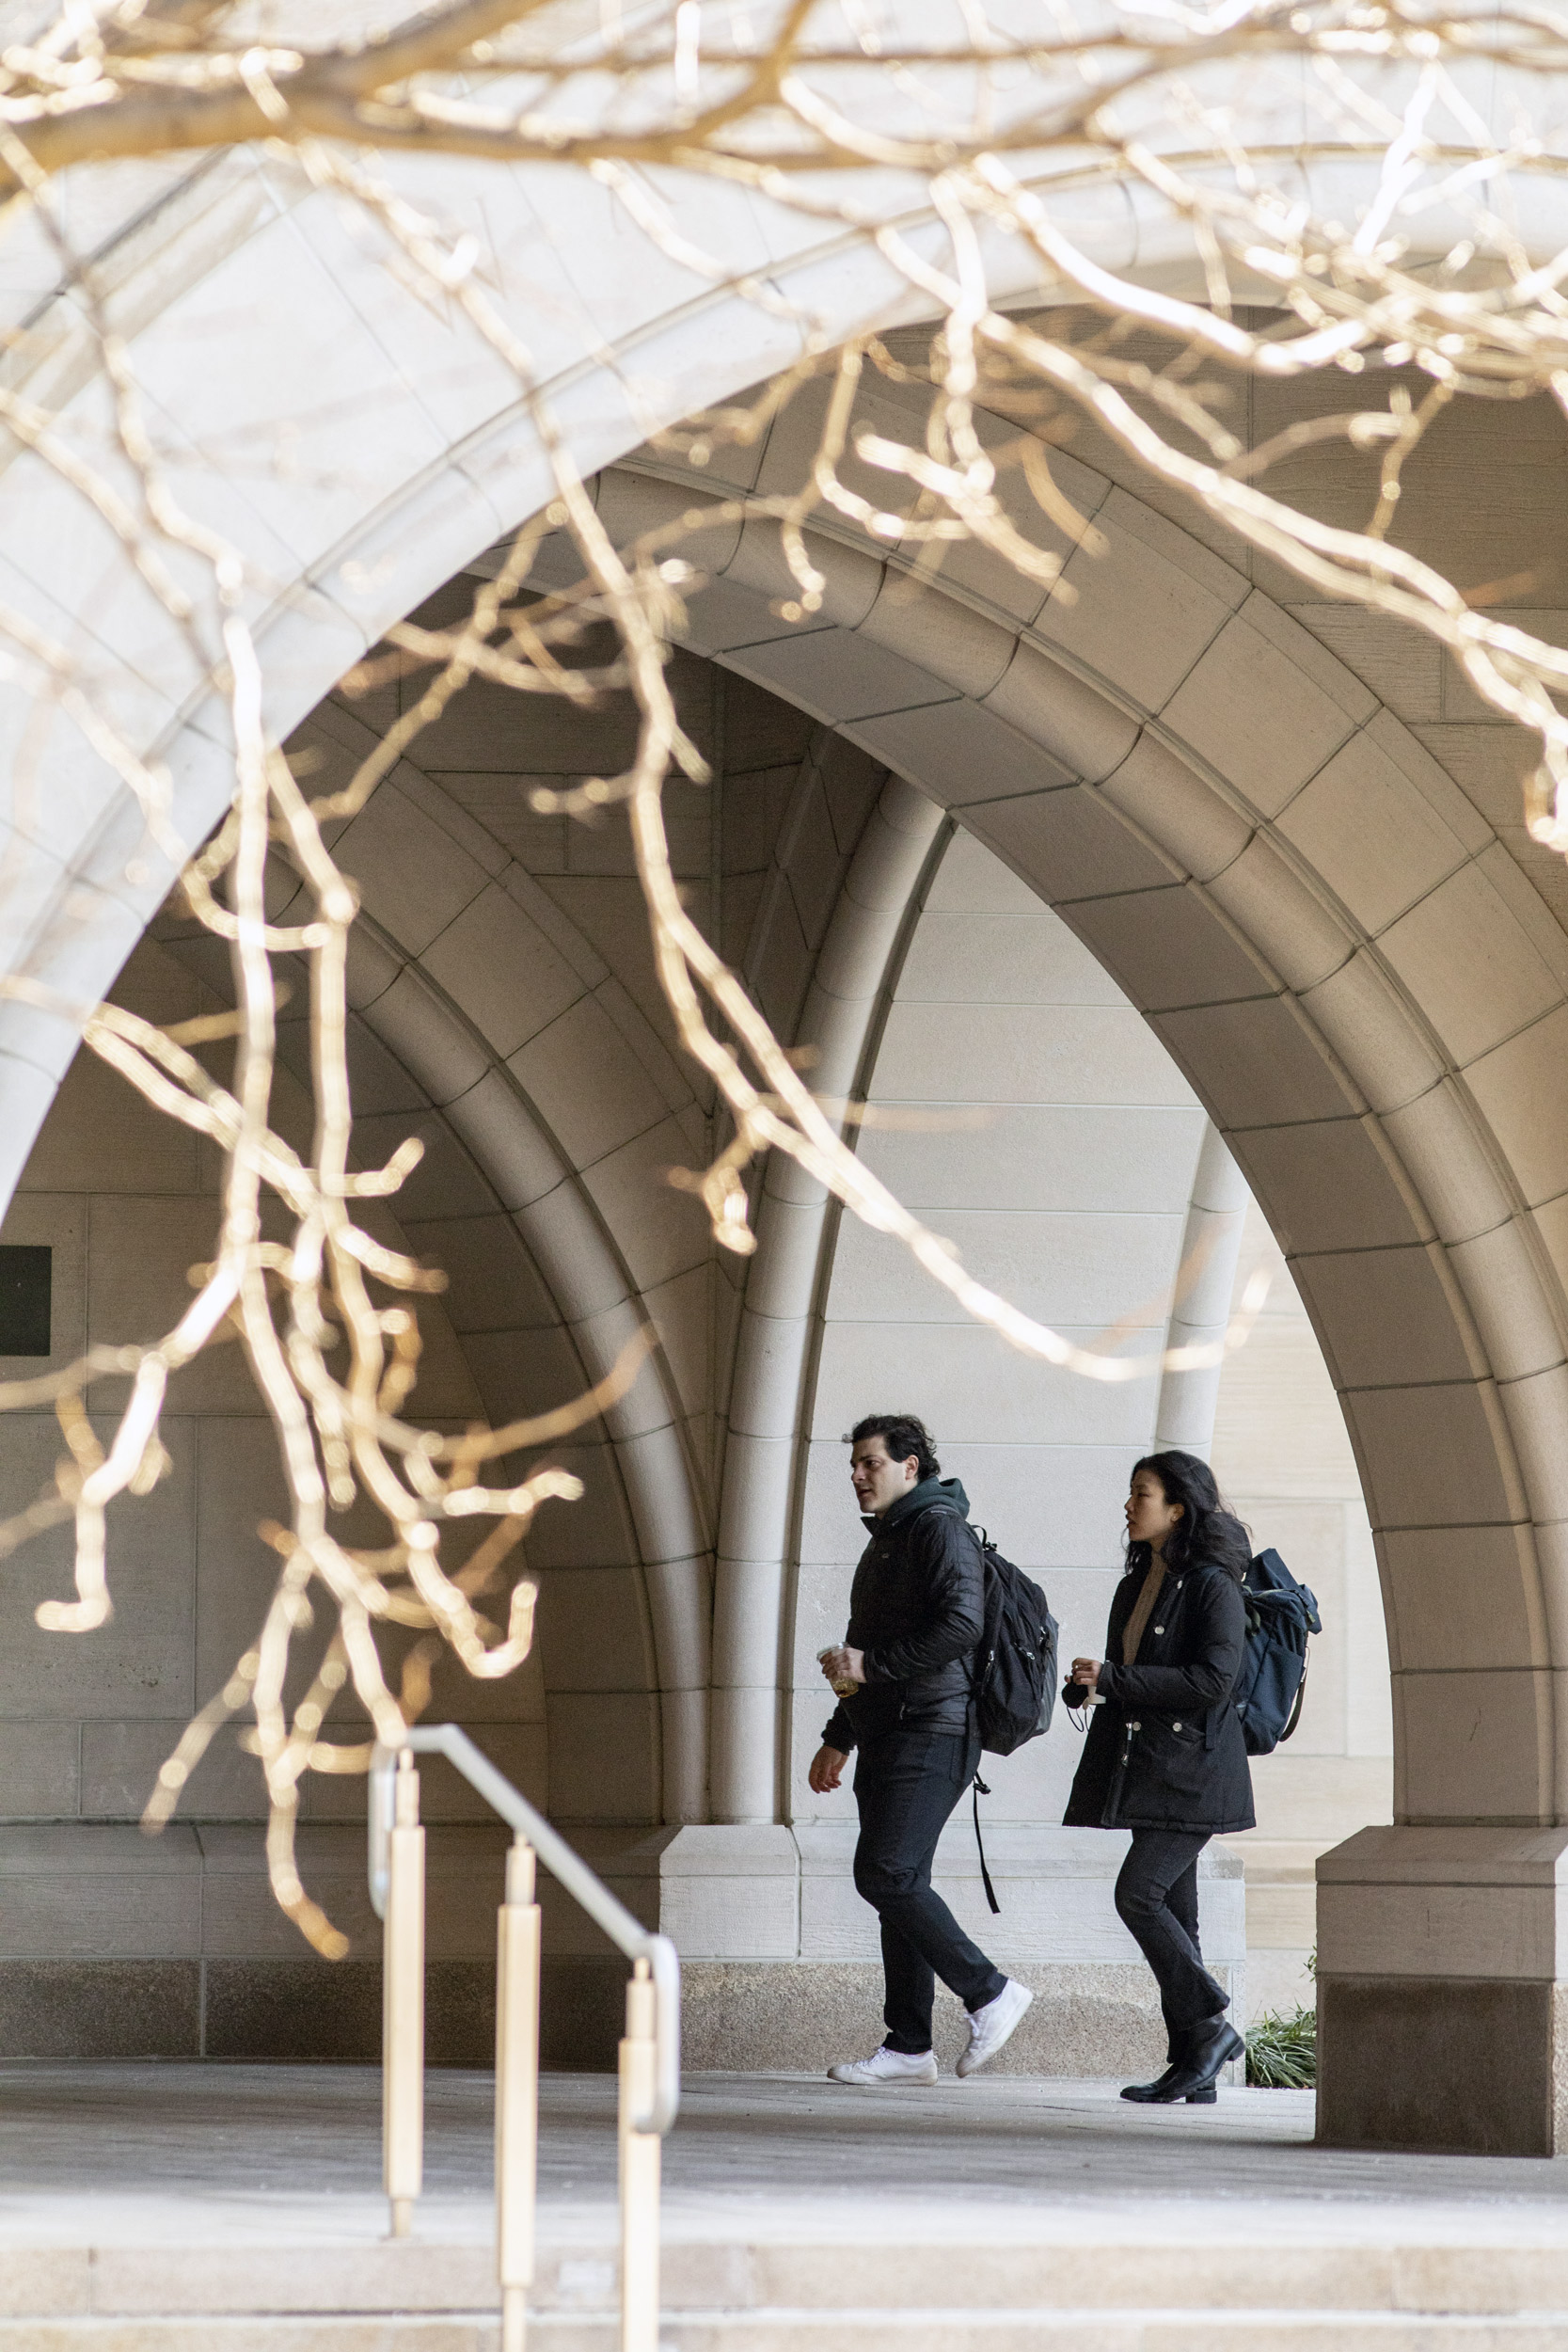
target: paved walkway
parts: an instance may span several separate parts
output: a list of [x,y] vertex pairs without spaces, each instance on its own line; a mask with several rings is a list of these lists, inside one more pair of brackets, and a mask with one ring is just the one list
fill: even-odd
[[[1311,2094],[1224,2090],[1214,2109],[1133,2109],[1107,2084],[999,2079],[887,2093],[842,2091],[812,2078],[711,2074],[688,2076],[680,2122],[665,2148],[666,2221],[673,2236],[810,2228],[830,2238],[864,2230],[872,2210],[881,2237],[938,2233],[1098,2234],[1116,2216],[1146,2235],[1239,2234],[1266,2219],[1271,2233],[1354,2240],[1375,2232],[1434,2244],[1460,2223],[1468,2237],[1560,2236],[1568,2223],[1568,2161],[1355,2154],[1313,2147]],[[38,2063],[0,2067],[0,2247],[80,2239],[127,2244],[175,2225],[185,2243],[379,2237],[387,2224],[380,2196],[379,2074],[369,2067]],[[603,2239],[615,2196],[614,2082],[607,2076],[558,2074],[543,2083],[540,2185],[546,2232],[558,2241]],[[475,2245],[490,2233],[491,2081],[485,2074],[438,2071],[428,2076],[426,2185],[418,2228],[425,2238]]]

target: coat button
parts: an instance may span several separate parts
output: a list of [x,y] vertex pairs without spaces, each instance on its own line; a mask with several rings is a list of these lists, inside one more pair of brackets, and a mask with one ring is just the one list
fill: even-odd
[[1141,1723],[1137,1722],[1132,1722],[1129,1726],[1130,1730],[1133,1731],[1137,1731],[1141,1729]]
[[1165,1629],[1163,1626],[1157,1625],[1153,1627],[1153,1630],[1156,1635],[1162,1635]]
[[1179,1733],[1182,1728],[1182,1724],[1179,1722],[1173,1723],[1173,1729]]

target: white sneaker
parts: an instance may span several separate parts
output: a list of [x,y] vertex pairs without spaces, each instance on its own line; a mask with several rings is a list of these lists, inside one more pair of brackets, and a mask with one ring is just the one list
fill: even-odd
[[1009,2039],[1034,1999],[1033,1992],[1016,1980],[1008,1979],[1000,1994],[976,2012],[968,2012],[970,2027],[969,2045],[957,2061],[956,2072],[960,2078],[972,2074],[995,2056]]
[[834,2064],[828,2069],[828,2079],[841,2084],[860,2087],[932,2086],[939,2080],[934,2053],[907,2054],[895,2051],[883,2045],[866,2058]]

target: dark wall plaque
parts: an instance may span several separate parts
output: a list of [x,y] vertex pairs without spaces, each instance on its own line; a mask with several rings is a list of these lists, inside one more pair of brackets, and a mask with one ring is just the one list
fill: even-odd
[[51,1349],[52,1248],[44,1245],[0,1245],[0,1356],[49,1357]]

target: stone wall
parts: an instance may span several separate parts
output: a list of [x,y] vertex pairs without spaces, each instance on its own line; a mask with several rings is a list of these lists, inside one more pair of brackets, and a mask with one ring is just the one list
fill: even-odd
[[[0,2045],[16,2055],[244,2055],[261,2046],[309,2056],[377,2047],[376,1930],[365,1892],[362,1783],[312,1774],[304,1787],[299,1849],[304,1876],[354,1942],[355,1958],[338,1973],[317,1963],[270,1895],[259,1825],[265,1812],[260,1765],[225,1732],[212,1746],[175,1823],[154,1839],[136,1827],[163,1759],[257,1633],[278,1561],[258,1530],[287,1513],[276,1443],[238,1346],[218,1344],[173,1379],[163,1429],[172,1467],[150,1496],[119,1502],[111,1518],[112,1623],[87,1635],[45,1633],[32,1620],[39,1600],[70,1593],[71,1529],[36,1536],[8,1561],[0,1716]],[[85,1051],[67,1074],[0,1235],[52,1249],[51,1356],[0,1359],[0,1378],[24,1378],[79,1357],[87,1342],[148,1340],[174,1324],[190,1295],[186,1270],[210,1257],[217,1223],[218,1160],[207,1143],[150,1109],[126,1083]],[[477,1995],[461,1973],[485,1947],[499,1864],[498,1839],[464,1785],[442,1765],[426,1776],[426,1814],[434,1823],[431,1957],[451,1979],[436,2010],[459,2014]],[[493,1758],[541,1804],[549,1803],[545,1690],[538,1655],[504,1683],[476,1687],[439,1668],[432,1705],[463,1714]],[[217,1009],[224,999],[151,938],[138,946],[117,985],[119,1002],[168,1024]],[[445,1308],[423,1307],[420,1405],[446,1426],[482,1410],[481,1397]],[[24,1509],[49,1482],[64,1446],[53,1413],[32,1410],[0,1423],[0,1473],[7,1512]],[[125,1383],[100,1380],[88,1394],[93,1428],[106,1441]],[[278,1126],[296,1136],[309,1112],[303,1090],[285,1071],[278,1086]],[[325,1631],[301,1640],[296,1695]],[[394,1244],[407,1239],[390,1216],[378,1229]]]

